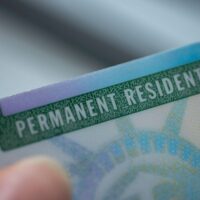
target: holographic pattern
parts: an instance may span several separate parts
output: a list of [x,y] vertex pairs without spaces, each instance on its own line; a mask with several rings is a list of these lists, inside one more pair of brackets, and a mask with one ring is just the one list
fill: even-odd
[[[68,165],[66,161],[66,167],[70,173],[74,181],[74,199],[90,200],[97,199],[110,200],[114,199],[133,200],[196,200],[200,198],[200,151],[193,145],[179,136],[181,126],[187,100],[182,100],[175,103],[167,119],[162,132],[149,131],[139,130],[135,128],[128,117],[123,117],[115,121],[119,132],[119,138],[104,146],[96,152],[91,152],[75,142],[58,137],[51,139],[52,143],[58,147],[64,154],[71,154],[74,159],[74,165]],[[114,171],[121,175],[117,176],[117,180],[112,180],[110,186],[106,191],[100,199],[96,194],[98,189],[108,175]],[[120,171],[121,165],[128,165]]]

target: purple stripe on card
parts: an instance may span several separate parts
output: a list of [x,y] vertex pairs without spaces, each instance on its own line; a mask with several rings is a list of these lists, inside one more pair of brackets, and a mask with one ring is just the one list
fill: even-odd
[[103,88],[126,81],[131,80],[154,73],[165,70],[196,61],[200,59],[200,44],[196,44],[190,45],[185,47],[165,52],[133,61],[132,61],[102,70],[82,76],[76,79],[70,80],[45,87],[27,92],[13,96],[5,98],[0,100],[0,106],[2,114],[6,116],[25,111],[34,108],[42,106],[58,101],[92,91]]

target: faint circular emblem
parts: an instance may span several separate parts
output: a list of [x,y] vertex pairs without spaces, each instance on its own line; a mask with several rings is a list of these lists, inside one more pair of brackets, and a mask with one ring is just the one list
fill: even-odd
[[108,200],[116,199],[129,200],[194,200],[200,199],[200,151],[196,147],[179,136],[179,134],[186,104],[186,100],[182,100],[175,103],[171,111],[161,132],[139,130],[135,129],[128,116],[116,120],[116,125],[120,134],[118,139],[107,144],[96,152],[91,152],[75,142],[61,137],[52,138],[52,143],[58,147],[63,153],[70,154],[74,160],[74,164],[66,165],[73,178],[74,186],[74,199],[89,200],[97,199]]

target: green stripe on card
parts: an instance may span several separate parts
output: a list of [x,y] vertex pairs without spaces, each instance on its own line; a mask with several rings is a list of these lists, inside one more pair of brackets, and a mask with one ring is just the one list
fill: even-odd
[[168,70],[153,74],[115,85],[88,93],[44,106],[40,107],[10,116],[5,117],[1,116],[0,119],[0,145],[3,150],[9,150],[59,135],[77,130],[114,119],[120,117],[141,111],[164,104],[182,99],[200,93],[200,61],[181,66]]

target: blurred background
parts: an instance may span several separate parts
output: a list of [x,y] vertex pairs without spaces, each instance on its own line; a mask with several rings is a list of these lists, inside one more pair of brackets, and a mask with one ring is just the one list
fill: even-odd
[[169,0],[167,1],[161,0],[76,0],[0,0],[0,98],[61,81],[96,70],[155,53],[165,50],[182,46],[193,42],[200,41],[200,28],[199,24],[200,14],[200,1],[196,0]]

